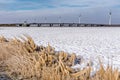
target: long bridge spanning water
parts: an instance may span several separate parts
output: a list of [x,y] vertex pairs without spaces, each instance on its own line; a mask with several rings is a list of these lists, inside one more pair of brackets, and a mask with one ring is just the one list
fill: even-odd
[[15,25],[20,26],[33,27],[109,27],[107,26],[112,27],[120,27],[120,25],[116,24],[115,25],[103,24],[91,24],[79,23],[81,24],[77,23],[31,23],[27,24],[23,23],[25,24],[17,24]]
[[108,25],[110,24],[93,24],[79,23],[16,23],[12,24],[0,24],[1,27],[6,27],[10,26],[15,27],[120,27],[120,24]]

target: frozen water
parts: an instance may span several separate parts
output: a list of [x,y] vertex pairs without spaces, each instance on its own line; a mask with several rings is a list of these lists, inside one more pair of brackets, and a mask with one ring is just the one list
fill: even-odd
[[18,37],[24,34],[28,34],[29,35],[34,39],[36,44],[41,45],[41,44],[45,46],[49,43],[49,44],[53,46],[57,51],[62,50],[66,52],[73,53],[73,52],[77,54],[78,55],[82,55],[85,60],[82,62],[85,63],[80,66],[82,67],[85,66],[86,61],[87,62],[89,62],[89,60],[93,61],[94,70],[95,70],[99,67],[99,63],[98,58],[100,58],[105,66],[109,64],[108,63],[113,65],[113,67],[118,67],[120,70],[120,27],[71,27],[73,28],[67,27],[68,28],[64,27],[45,27],[47,28],[39,27],[22,27],[18,28],[10,27],[5,28],[1,27],[0,30],[0,35],[2,35],[8,38],[12,38],[16,36]]

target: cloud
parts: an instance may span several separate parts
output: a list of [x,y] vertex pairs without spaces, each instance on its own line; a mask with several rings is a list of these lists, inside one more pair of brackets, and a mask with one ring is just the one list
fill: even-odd
[[[64,4],[64,5],[74,5],[78,6],[78,4],[80,8],[81,6],[79,5],[87,5],[91,8],[92,7],[110,7],[115,5],[120,4],[119,2],[120,2],[119,0],[60,0],[59,2],[56,0],[54,0],[54,2],[58,7]],[[67,7],[68,7],[69,6],[67,6]],[[71,7],[72,6],[70,6],[70,7]],[[74,7],[75,6],[73,6],[73,7]]]
[[[106,7],[111,8],[117,5],[120,5],[120,1],[118,0],[59,0],[61,1],[55,0],[0,0],[0,10],[11,10],[11,11],[16,10],[37,10],[41,9],[56,8],[63,8],[67,7],[70,8],[72,7],[77,8],[75,7],[82,8],[87,8],[85,7],[89,8],[102,7]],[[3,8],[4,6],[4,9]]]
[[[1,12],[2,11],[13,11],[11,12],[16,11],[14,12],[19,11],[27,12],[31,11],[33,13],[38,11],[38,13],[43,13],[44,11],[44,14],[53,13],[60,14],[67,13],[71,13],[76,11],[77,12],[82,11],[80,12],[84,12],[85,10],[85,9],[89,11],[88,13],[92,13],[97,11],[96,10],[102,9],[104,10],[109,9],[120,8],[119,5],[120,5],[120,1],[118,0],[59,0],[61,1],[55,0],[11,0],[9,1],[14,2],[14,4],[12,3],[6,6],[3,5],[0,5]],[[7,0],[2,0],[1,3],[2,1],[7,3]],[[2,6],[3,6],[5,7],[3,8]],[[47,12],[49,13],[46,13]]]
[[[0,14],[1,18],[0,19],[0,23],[7,22],[11,23],[16,22],[22,21],[20,22],[22,22],[27,19],[30,22],[34,22],[34,19],[37,19],[38,22],[44,22],[44,18],[47,17],[47,21],[50,22],[58,22],[58,17],[61,16],[63,22],[78,22],[78,17],[81,13],[82,15],[81,19],[83,23],[108,23],[108,17],[109,19],[108,13],[110,9],[113,13],[113,17],[112,18],[114,23],[120,23],[120,14],[118,14],[120,11],[120,6],[119,8],[120,2],[119,0],[59,0],[61,1],[55,0],[9,0],[7,3],[7,0],[1,0],[0,3]],[[116,16],[117,14],[117,18]],[[115,13],[116,12],[118,13]]]
[[16,2],[16,0],[0,0],[0,4],[8,4]]

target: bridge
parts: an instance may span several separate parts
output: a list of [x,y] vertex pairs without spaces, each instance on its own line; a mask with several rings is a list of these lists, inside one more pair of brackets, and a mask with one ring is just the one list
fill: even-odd
[[29,24],[25,23],[27,24],[15,24],[19,27],[23,27],[21,26],[26,27],[120,27],[120,25],[116,24],[115,25],[103,24],[91,24],[79,23],[81,24],[77,23],[27,23]]
[[113,25],[105,24],[93,24],[79,23],[81,24],[77,23],[25,23],[27,24],[23,23],[15,23],[13,24],[0,24],[0,27],[120,27],[120,24],[113,24],[115,25],[111,24]]

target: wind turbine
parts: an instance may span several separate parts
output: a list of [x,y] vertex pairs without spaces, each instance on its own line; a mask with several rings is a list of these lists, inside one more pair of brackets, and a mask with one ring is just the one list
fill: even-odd
[[61,16],[59,16],[59,23],[61,23]]
[[45,16],[45,23],[47,23],[47,18]]
[[38,23],[36,21],[36,18],[34,18],[34,23]]
[[80,13],[79,17],[78,21],[79,19],[79,25],[81,22],[81,15]]
[[112,12],[110,10],[109,15],[109,25],[113,24],[112,23]]

